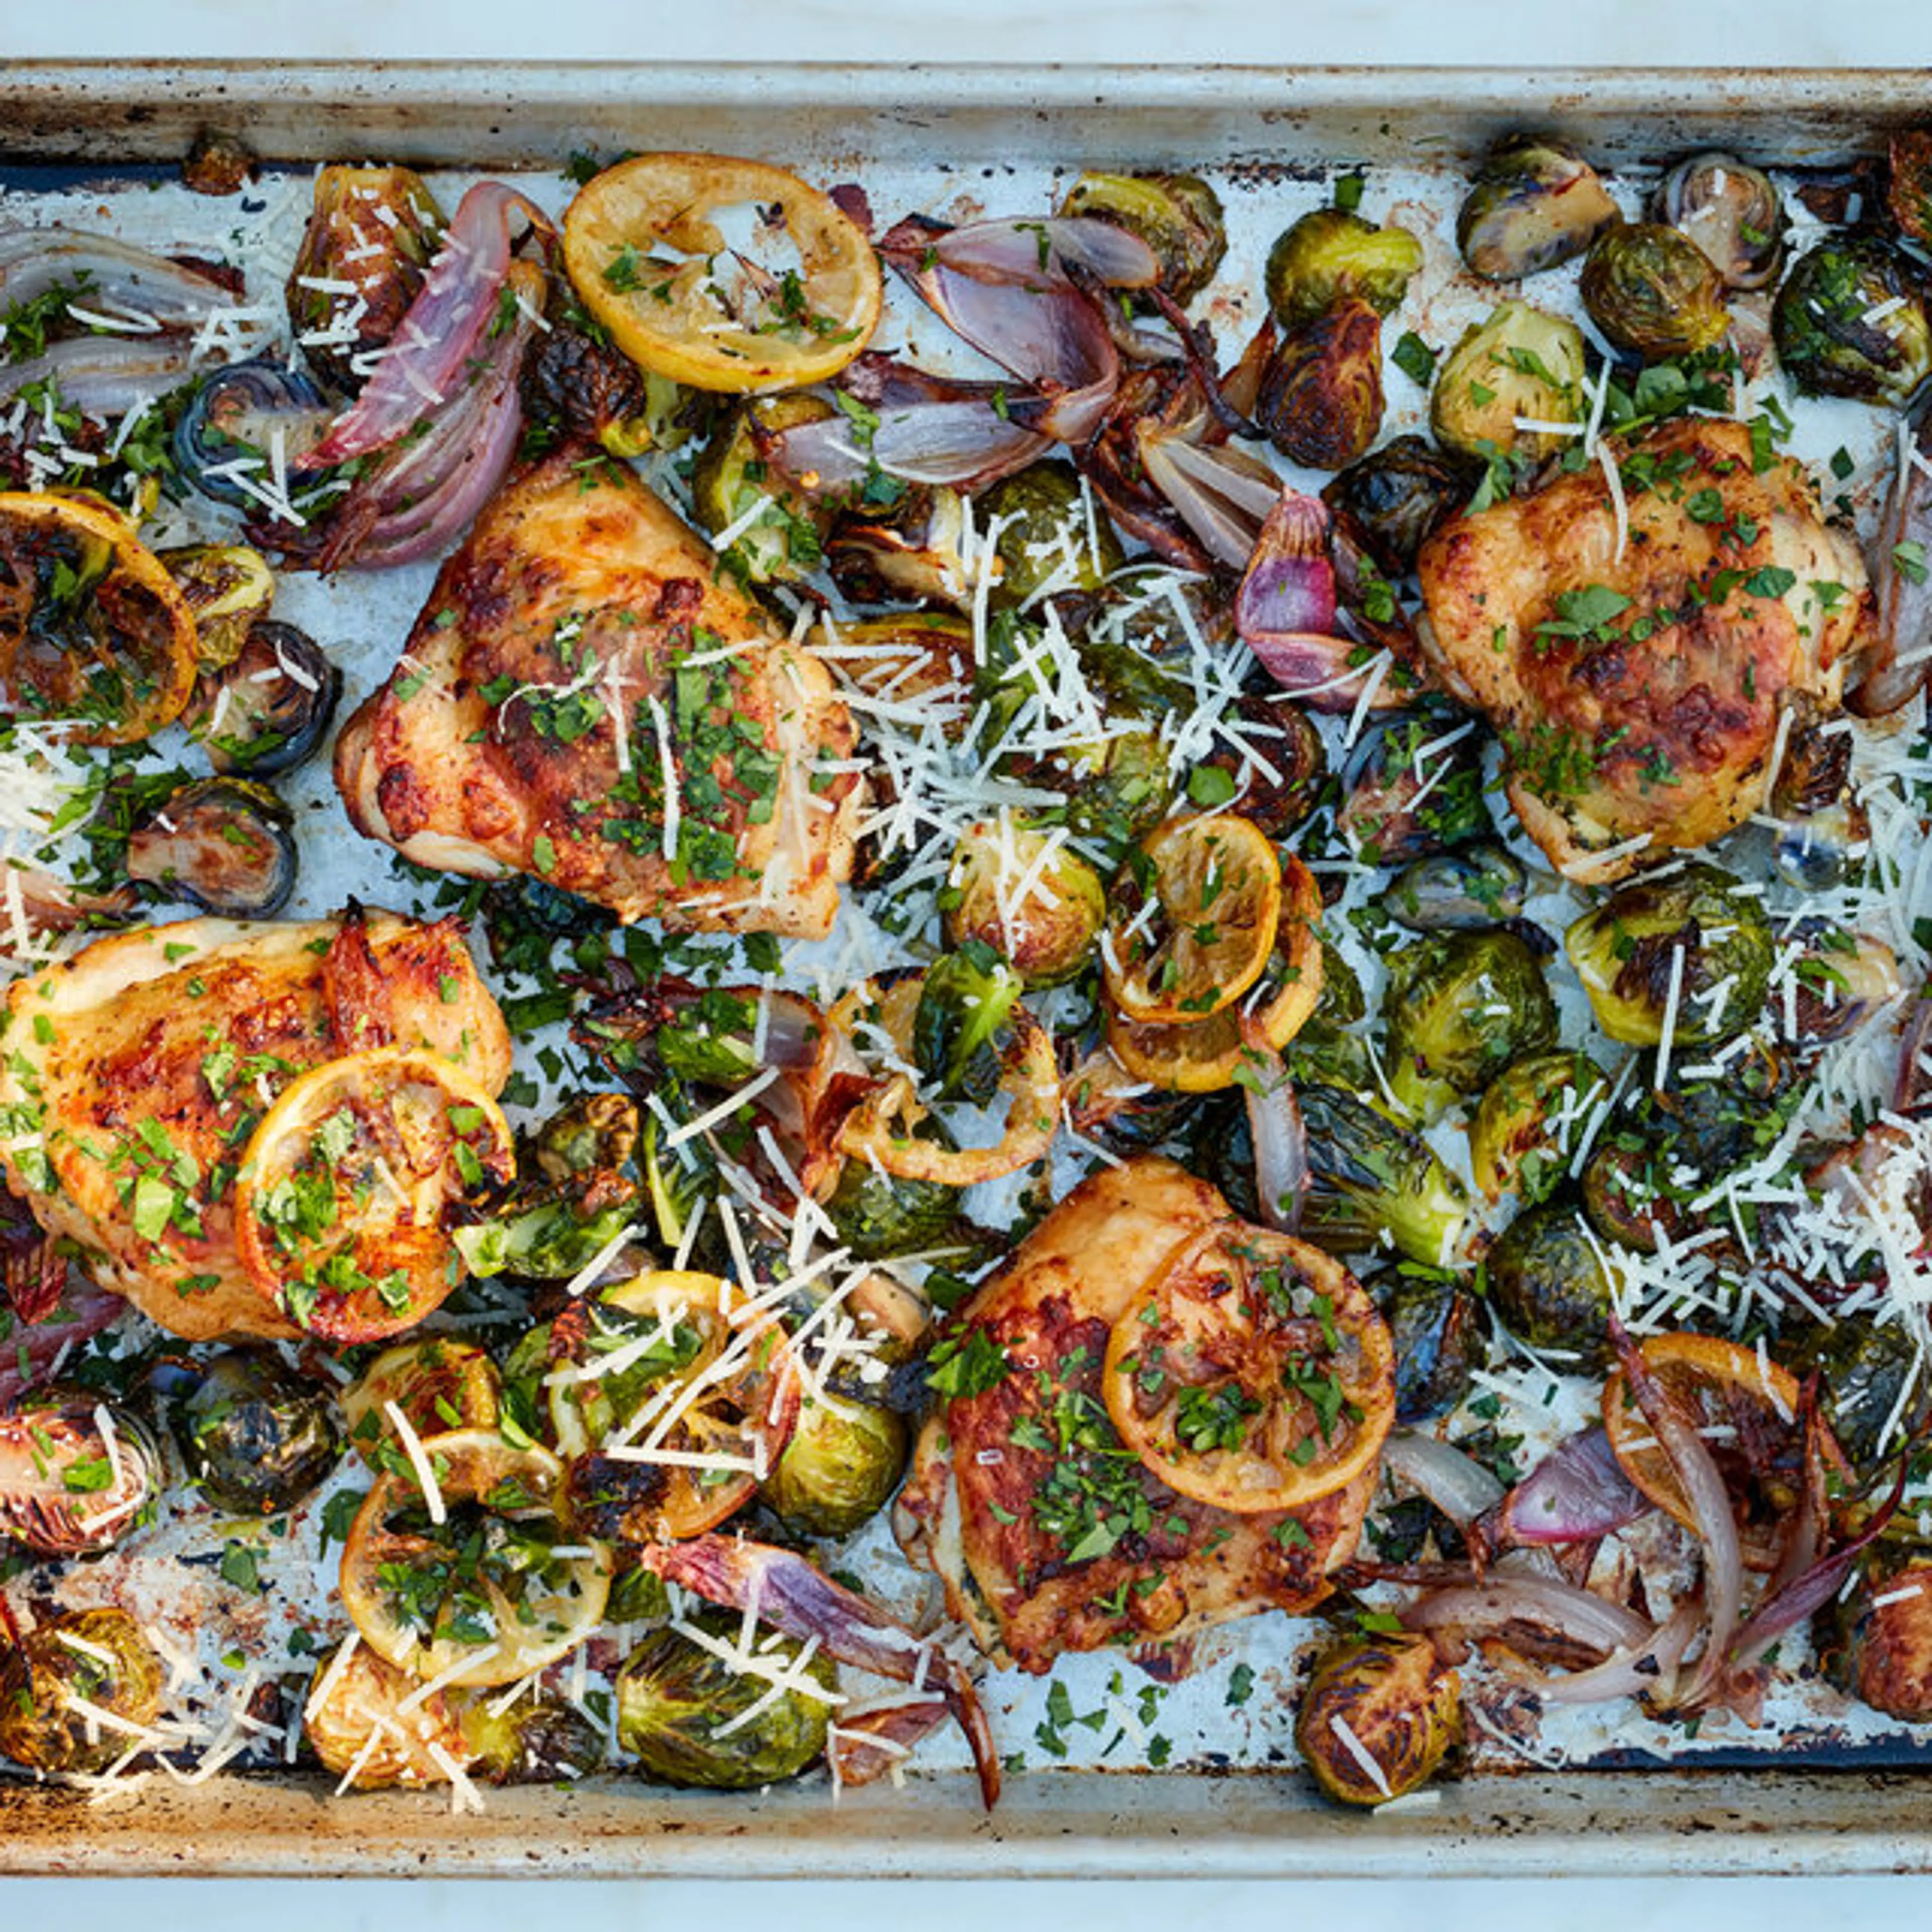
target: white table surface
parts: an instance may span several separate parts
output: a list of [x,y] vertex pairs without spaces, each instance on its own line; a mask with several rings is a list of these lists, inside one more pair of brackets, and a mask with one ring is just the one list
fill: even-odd
[[[1932,4],[1927,0],[767,0],[643,1],[563,8],[492,0],[88,0],[76,6],[0,0],[0,58],[76,56],[870,60],[1082,60],[1804,67],[1932,67]],[[925,1932],[1022,1932],[1105,1925],[1109,1932],[1235,1932],[1319,1924],[1357,1932],[1610,1932],[1694,1926],[1701,1932],[1778,1932],[1784,1927],[1868,1932],[1932,1924],[1932,1880],[1230,1884],[763,1884],[547,1882],[537,1889],[468,1882],[274,1884],[260,1882],[13,1880],[0,1886],[0,1932],[490,1932],[514,1918],[548,1932],[616,1932],[649,1927],[854,1932],[886,1924]]]

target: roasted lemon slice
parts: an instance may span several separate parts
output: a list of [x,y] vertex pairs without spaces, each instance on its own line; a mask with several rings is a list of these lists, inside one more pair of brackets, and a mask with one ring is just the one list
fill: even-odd
[[1363,1288],[1337,1261],[1303,1242],[1232,1219],[1214,1224],[1186,1244],[1151,1283],[1136,1294],[1110,1333],[1103,1372],[1103,1399],[1120,1436],[1145,1467],[1179,1494],[1237,1514],[1294,1510],[1346,1486],[1372,1464],[1394,1420],[1394,1352],[1388,1330]]
[[[1244,1051],[1240,1012],[1225,1006],[1207,1018],[1184,1024],[1135,1022],[1116,1009],[1108,1016],[1108,1041],[1116,1057],[1133,1076],[1172,1091],[1206,1093],[1234,1084]],[[1267,990],[1255,1005],[1250,1022],[1269,1046],[1279,1051],[1294,1039],[1315,1010],[1322,986],[1322,954],[1316,931],[1322,909],[1319,888],[1301,861],[1288,855],[1281,861],[1281,905],[1273,952],[1262,979]]]
[[0,492],[0,700],[17,715],[75,721],[74,741],[107,745],[144,740],[180,716],[191,695],[196,671],[196,629],[190,608],[165,567],[135,537],[131,524],[110,505],[91,494]]
[[[644,368],[700,389],[738,394],[798,387],[829,380],[863,350],[879,320],[883,292],[878,262],[865,234],[829,197],[786,170],[757,161],[685,152],[638,155],[604,170],[581,189],[566,213],[564,234],[565,263],[581,301],[622,351]],[[713,216],[739,206],[755,212],[758,252],[774,260],[770,267],[730,247]]]
[[410,1449],[386,1448],[383,1469],[358,1512],[344,1546],[339,1587],[344,1606],[364,1641],[388,1663],[454,1688],[484,1687],[514,1682],[565,1656],[602,1620],[610,1584],[611,1552],[564,1522],[565,1466],[541,1447],[512,1448],[494,1430],[468,1430],[406,1440]]
[[508,1182],[515,1171],[512,1131],[494,1099],[472,1077],[440,1056],[424,1050],[379,1048],[322,1064],[290,1084],[258,1124],[244,1153],[235,1196],[236,1242],[239,1258],[256,1288],[301,1327],[340,1346],[385,1338],[413,1326],[441,1303],[461,1277],[461,1264],[446,1232],[452,1210],[465,1197]]

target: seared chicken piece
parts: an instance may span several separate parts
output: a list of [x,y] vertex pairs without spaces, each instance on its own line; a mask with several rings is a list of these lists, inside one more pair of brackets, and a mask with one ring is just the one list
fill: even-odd
[[838,885],[849,876],[862,790],[850,763],[856,732],[820,662],[772,634],[753,604],[716,576],[717,558],[631,471],[587,446],[566,446],[512,478],[444,566],[394,671],[343,730],[334,758],[336,781],[356,825],[418,864],[489,878],[520,871],[610,908],[626,922],[650,916],[674,928],[824,935],[836,914]]
[[1838,710],[1844,670],[1869,608],[1866,571],[1855,542],[1824,524],[1814,488],[1798,463],[1775,457],[1758,470],[1744,424],[1700,418],[1672,421],[1617,451],[1628,526],[1622,550],[1609,480],[1598,465],[1447,525],[1424,546],[1418,567],[1429,620],[1424,643],[1451,694],[1493,722],[1508,756],[1509,796],[1526,830],[1567,876],[1587,883],[1613,880],[1668,849],[1706,845],[1742,823],[1766,798],[1780,716],[1791,714],[1792,730]]
[[336,921],[253,924],[204,917],[99,940],[68,962],[16,980],[8,992],[0,1043],[0,1167],[45,1229],[76,1243],[88,1273],[177,1336],[197,1340],[230,1334],[289,1336],[299,1332],[251,1286],[234,1249],[232,1197],[237,1166],[255,1126],[279,1092],[313,1065],[385,1043],[428,1046],[464,1066],[494,1095],[511,1071],[510,1038],[495,1000],[478,978],[455,922],[423,924],[380,912]]
[[[1167,1160],[1143,1158],[1084,1181],[1028,1236],[1010,1264],[967,1304],[961,1318],[1000,1346],[1011,1367],[990,1389],[950,1401],[922,1432],[911,1474],[895,1507],[895,1529],[908,1555],[942,1577],[951,1614],[968,1624],[987,1654],[1041,1674],[1063,1653],[1127,1643],[1151,1664],[1185,1670],[1184,1640],[1210,1625],[1274,1607],[1298,1613],[1327,1596],[1328,1574],[1352,1555],[1375,1478],[1372,1468],[1348,1486],[1292,1514],[1237,1514],[1177,1495],[1144,1468],[1121,1456],[1101,1398],[1102,1366],[1111,1327],[1180,1246],[1230,1210],[1216,1190]],[[1118,1514],[1131,1490],[1145,1498],[1147,1528],[1084,1560],[1070,1559],[1070,1541],[1048,1526],[1058,1504],[1094,1484],[1125,1485],[1103,1508]],[[1112,1456],[1061,1454],[1060,1425],[1070,1415],[1114,1449]]]

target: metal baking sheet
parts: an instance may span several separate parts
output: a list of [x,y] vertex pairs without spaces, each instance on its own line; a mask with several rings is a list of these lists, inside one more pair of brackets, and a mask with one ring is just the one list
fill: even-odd
[[[998,184],[1087,164],[1212,164],[1229,181],[1306,182],[1309,206],[1339,162],[1454,167],[1502,128],[1529,119],[1558,125],[1612,165],[1721,140],[1762,160],[1816,164],[1869,147],[1883,128],[1922,116],[1924,82],[1912,75],[1547,75],[1246,70],[711,69],[100,67],[26,64],[0,80],[0,160],[62,164],[70,190],[151,164],[168,174],[198,130],[233,130],[273,162],[372,155],[443,169],[548,171],[574,151],[668,146],[754,152],[874,182],[945,168],[949,191],[1005,206]],[[596,1791],[493,1793],[485,1817],[454,1821],[433,1796],[367,1797],[331,1805],[320,1786],[230,1779],[92,1809],[76,1793],[0,1787],[0,1870],[476,1871],[1063,1874],[1895,1869],[1932,1864],[1932,1841],[1917,1836],[1924,1786],[1892,1773],[1706,1771],[1474,1778],[1366,1818],[1342,1815],[1264,1766],[1286,1760],[1286,1708],[1240,1714],[1239,1769],[1214,1778],[1216,1724],[1227,1730],[1216,1672],[1210,1692],[1191,1696],[1174,1774],[1128,1775],[1054,1770],[1013,1778],[997,1820],[982,1820],[958,1772],[913,1777],[904,1789],[848,1792],[835,1810],[820,1784],[752,1798],[669,1795],[616,1782]],[[384,670],[423,587],[407,573],[376,593],[303,584],[286,614],[319,621],[338,595],[358,604],[368,662],[350,658],[351,701]],[[1003,1743],[1026,1743],[1034,1722],[1024,1684],[994,1701]],[[1854,1763],[1886,1743],[1833,1732],[1828,1747]]]

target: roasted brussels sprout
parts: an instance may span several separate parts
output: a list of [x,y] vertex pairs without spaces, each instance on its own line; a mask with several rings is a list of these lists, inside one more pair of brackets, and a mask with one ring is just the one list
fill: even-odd
[[1362,1094],[1379,1090],[1379,1083],[1364,1027],[1367,1003],[1354,968],[1325,936],[1318,933],[1323,962],[1322,988],[1316,1010],[1284,1050],[1285,1063],[1298,1084],[1310,1081],[1346,1093]]
[[1932,1719],[1932,1553],[1913,1550],[1902,1562],[1889,1550],[1865,1558],[1851,1595],[1835,1600],[1820,1614],[1814,1639],[1825,1675],[1852,1697],[1894,1718],[1916,1724]]
[[1586,1218],[1598,1234],[1641,1252],[1654,1251],[1664,1240],[1675,1243],[1686,1234],[1682,1190],[1671,1178],[1678,1164],[1669,1142],[1646,1142],[1629,1135],[1594,1145],[1584,1166],[1580,1180],[1581,1200]]
[[1076,643],[1083,670],[1094,686],[1113,703],[1139,715],[1157,714],[1188,689],[1192,657],[1186,634],[1192,631],[1211,645],[1225,642],[1232,631],[1232,610],[1224,588],[1207,576],[1178,576],[1172,568],[1140,562],[1123,568],[1091,599]]
[[200,544],[156,552],[195,617],[198,662],[204,672],[220,670],[235,661],[254,625],[267,615],[274,595],[274,578],[264,557],[246,545]]
[[[1224,717],[1215,748],[1190,776],[1188,788],[1191,802],[1226,803],[1258,826],[1270,839],[1281,842],[1308,818],[1318,803],[1328,768],[1324,741],[1305,712],[1292,704],[1248,693],[1237,698]],[[1227,774],[1226,786],[1200,776],[1209,767]]]
[[1882,236],[1858,235],[1823,242],[1794,262],[1779,290],[1773,310],[1773,336],[1780,363],[1799,392],[1904,406],[1932,374],[1932,316],[1928,316],[1925,273],[1912,259]]
[[1742,1042],[1728,1044],[1720,1058],[1700,1063],[1690,1054],[1674,1060],[1660,1088],[1640,1083],[1629,1117],[1640,1131],[1648,1131],[1671,1142],[1679,1164],[1714,1176],[1775,1142],[1804,1087],[1796,1055],[1784,1043],[1754,1032]]
[[1738,890],[1738,880],[1714,866],[1696,861],[1651,880],[1640,877],[1622,886],[1604,903],[1570,925],[1565,934],[1565,948],[1588,994],[1598,1024],[1612,1041],[1653,1047],[1662,1040],[1666,1011],[1672,1013],[1672,1046],[1720,1042],[1750,1026],[1761,1007],[1774,959],[1772,935],[1760,901]]
[[1911,1438],[1932,1408],[1932,1392],[1918,1372],[1918,1350],[1908,1327],[1898,1322],[1882,1323],[1864,1314],[1846,1316],[1830,1326],[1819,1324],[1801,1336],[1780,1340],[1780,1355],[1794,1369],[1816,1369],[1822,1376],[1825,1416],[1839,1445],[1856,1465],[1869,1466],[1886,1447],[1888,1424],[1894,1444]]
[[170,1408],[170,1421],[192,1480],[215,1509],[236,1516],[267,1516],[294,1508],[320,1486],[334,1467],[342,1449],[332,1401],[325,1389],[297,1376],[270,1352],[230,1348],[207,1360]]
[[1522,911],[1528,881],[1524,867],[1500,846],[1479,842],[1414,860],[1393,880],[1384,902],[1392,916],[1403,926],[1418,932],[1479,929],[1517,918]]
[[1581,1370],[1603,1369],[1614,1357],[1606,1324],[1613,1306],[1612,1283],[1583,1217],[1571,1200],[1559,1196],[1526,1209],[1505,1230],[1485,1257],[1490,1300],[1512,1334],[1532,1348],[1564,1358]]
[[606,338],[575,326],[581,314],[569,304],[530,345],[523,364],[519,389],[532,433],[595,440],[611,456],[627,460],[649,452],[676,451],[698,435],[713,432],[720,404],[716,396],[684,387],[668,376],[642,370]]
[[1071,744],[1047,759],[1014,764],[1010,775],[1066,794],[1066,822],[1076,836],[1114,854],[1151,831],[1165,816],[1173,792],[1167,746],[1150,725],[1142,729],[1123,717],[1119,730],[1106,738]]
[[1092,956],[1106,916],[1106,892],[1097,874],[1064,839],[1024,824],[982,820],[968,826],[955,850],[941,902],[947,943],[956,949],[973,944],[992,949],[1007,959],[1028,988],[1056,986],[1073,976]]
[[221,199],[238,193],[247,184],[256,166],[256,157],[236,136],[221,131],[205,129],[198,132],[182,167],[182,184],[192,193]]
[[1569,440],[1560,430],[1520,430],[1518,418],[1561,425],[1581,424],[1586,417],[1582,388],[1586,371],[1583,338],[1574,324],[1517,299],[1500,304],[1486,320],[1467,330],[1438,368],[1431,400],[1431,428],[1438,441],[1452,451],[1473,457],[1514,456],[1534,465],[1559,453]]
[[982,531],[998,530],[994,547],[1001,568],[988,597],[994,606],[1026,606],[1042,595],[1096,590],[1125,560],[1118,538],[1105,515],[1089,514],[1078,476],[1068,464],[1040,461],[993,484],[976,499],[976,515]]
[[1386,316],[1398,307],[1424,259],[1420,244],[1408,231],[1394,225],[1379,229],[1355,213],[1330,207],[1314,210],[1300,218],[1274,242],[1267,260],[1264,279],[1271,314],[1282,329],[1292,333],[1316,320],[1342,301],[1356,298],[1369,303],[1378,316]]
[[1262,374],[1256,416],[1275,448],[1292,462],[1308,467],[1336,471],[1364,455],[1379,434],[1384,404],[1382,374],[1381,316],[1366,299],[1346,298],[1282,338]]
[[1408,1794],[1426,1783],[1461,1732],[1460,1684],[1456,1671],[1442,1664],[1427,1637],[1379,1634],[1351,1638],[1331,1647],[1319,1658],[1300,1702],[1294,1727],[1296,1747],[1317,1784],[1327,1796],[1342,1803],[1373,1806]]
[[813,1538],[849,1536],[872,1518],[892,1496],[904,1470],[908,1443],[904,1425],[898,1416],[883,1407],[829,1396],[807,1400],[790,1440],[760,1491],[764,1501],[793,1532]]
[[1412,568],[1423,544],[1436,530],[1462,512],[1483,479],[1483,466],[1452,451],[1438,449],[1420,436],[1404,434],[1348,466],[1324,486],[1321,494],[1338,523],[1385,574],[1399,577]]
[[603,1768],[605,1760],[604,1737],[584,1714],[560,1695],[538,1692],[500,1709],[501,1698],[489,1693],[460,1700],[456,1718],[474,1761],[470,1769],[494,1786],[516,1785],[580,1778]]
[[832,405],[814,396],[795,393],[751,400],[740,406],[726,424],[715,430],[698,458],[692,476],[692,512],[699,525],[716,538],[730,530],[737,532],[721,554],[721,567],[749,586],[794,582],[820,565],[831,519],[828,508],[794,486],[761,454],[764,439],[801,424],[824,420],[832,414]]
[[380,1445],[396,1434],[387,1407],[392,1402],[421,1438],[458,1429],[494,1427],[499,1422],[502,1381],[488,1354],[472,1344],[439,1336],[400,1343],[380,1353],[342,1393],[341,1403],[350,1442],[364,1463],[375,1468]]
[[409,167],[328,166],[316,174],[313,209],[286,288],[290,323],[312,368],[338,393],[352,394],[374,370],[376,354],[390,341],[421,288],[428,266],[440,246],[444,219],[424,182]]
[[1209,183],[1192,174],[1161,172],[1117,174],[1088,171],[1080,175],[1063,199],[1058,212],[1066,217],[1095,217],[1130,230],[1150,247],[1160,265],[1161,286],[1174,302],[1184,308],[1208,286],[1225,256],[1227,244],[1223,211],[1219,196]]
[[838,1184],[824,1206],[841,1243],[862,1260],[874,1260],[928,1250],[940,1242],[959,1210],[958,1190],[944,1184],[883,1174],[864,1160],[847,1160],[841,1167]]
[[1883,943],[1866,935],[1853,934],[1826,920],[1806,920],[1787,936],[1802,940],[1804,949],[1793,969],[1798,985],[1789,1010],[1789,1041],[1796,1046],[1811,1048],[1842,1037],[1858,1027],[1878,1009],[1895,1002],[1903,986],[1897,956]]
[[1894,224],[1904,236],[1924,248],[1932,248],[1932,130],[1910,130],[1894,134],[1890,139],[1887,207]]
[[1432,1118],[1459,1096],[1478,1094],[1512,1058],[1549,1045],[1556,1037],[1557,1016],[1538,960],[1523,940],[1506,929],[1432,933],[1392,955],[1384,1007],[1392,1094],[1400,1105],[1424,1119]]
[[1471,1372],[1486,1360],[1486,1343],[1477,1300],[1453,1276],[1420,1265],[1400,1269],[1381,1307],[1389,1326],[1395,1352],[1396,1420],[1403,1424],[1429,1420],[1458,1406],[1472,1386]]
[[326,1772],[345,1780],[353,1771],[353,1789],[364,1790],[436,1785],[448,1780],[448,1762],[466,1767],[472,1754],[456,1706],[459,1694],[438,1690],[423,1699],[422,1679],[386,1660],[367,1642],[356,1642],[346,1658],[339,1646],[320,1659],[303,1714],[303,1735]]
[[889,509],[845,514],[838,518],[824,544],[826,562],[841,592],[855,604],[878,604],[908,599],[937,602],[963,611],[970,608],[973,580],[962,545],[967,532],[966,499],[956,489],[922,487],[910,489]]
[[[0,1652],[0,1754],[38,1774],[98,1775],[126,1755],[158,1718],[165,1674],[160,1660],[134,1619],[120,1609],[104,1607],[61,1612],[40,1622],[11,1649]],[[117,1722],[104,1724],[97,1713],[105,1713]]]
[[1730,327],[1723,278],[1705,251],[1677,229],[1659,223],[1622,224],[1606,230],[1592,247],[1579,286],[1586,310],[1610,341],[1648,362],[1678,359],[1696,354],[1720,340]]
[[202,674],[184,722],[218,775],[268,777],[296,768],[318,749],[333,719],[341,691],[341,674],[304,632],[278,620],[256,621],[232,661],[218,672]]
[[166,1486],[166,1472],[155,1444],[140,1420],[84,1390],[55,1388],[38,1393],[0,1416],[0,1539],[12,1538],[34,1554],[62,1557],[84,1555],[111,1547],[148,1520]]
[[1300,1089],[1298,1096],[1307,1139],[1310,1181],[1302,1204],[1302,1232],[1312,1241],[1344,1254],[1372,1250],[1387,1243],[1410,1260],[1439,1268],[1454,1253],[1465,1226],[1468,1206],[1461,1186],[1425,1142],[1359,1100],[1331,1087],[1312,1082]]
[[1839,883],[1852,860],[1869,848],[1870,821],[1850,787],[1852,734],[1811,727],[1792,731],[1773,786],[1769,810],[1779,824],[1773,841],[1772,862],[1786,881],[1803,891],[1823,891]]
[[1021,979],[998,951],[980,940],[969,940],[934,963],[924,974],[913,1019],[912,1054],[923,1081],[940,1098],[962,1099],[979,1106],[988,1104],[1002,1083],[998,1045],[1022,991]]
[[1779,191],[1763,171],[1724,153],[1707,152],[1690,158],[1669,172],[1659,186],[1658,216],[1694,242],[1714,266],[1726,286],[1747,291],[1769,286],[1782,263],[1785,214]]
[[253,780],[225,777],[193,782],[172,793],[136,820],[125,844],[124,863],[128,878],[160,888],[166,897],[193,904],[215,914],[236,918],[267,918],[280,909],[294,888],[298,862],[292,814],[271,790]]
[[1473,272],[1492,280],[1515,280],[1550,268],[1582,254],[1602,232],[1621,218],[1619,210],[1593,169],[1571,147],[1546,136],[1523,134],[1511,136],[1493,148],[1480,165],[1457,217],[1457,242],[1465,261]]
[[1486,1085],[1471,1126],[1472,1176],[1486,1198],[1493,1201],[1512,1191],[1526,1206],[1546,1198],[1562,1179],[1594,1109],[1609,1096],[1610,1082],[1593,1061],[1582,1053],[1561,1049],[1528,1053],[1511,1060]]
[[1437,854],[1492,832],[1484,798],[1480,740],[1474,733],[1452,723],[1441,709],[1422,709],[1392,722],[1364,738],[1345,776],[1346,794],[1336,815],[1336,830],[1353,855],[1366,864],[1400,865]]
[[[692,1620],[716,1648],[669,1627],[647,1637],[627,1658],[616,1681],[619,1740],[647,1778],[676,1786],[748,1790],[796,1776],[817,1760],[824,1749],[832,1707],[802,1689],[786,1688],[772,1698],[772,1676],[742,1671],[723,1653],[736,1652],[740,1619],[707,1610]],[[793,1671],[802,1655],[800,1645],[782,1636],[767,1650],[760,1644],[754,1654],[770,1672]],[[802,1675],[830,1693],[837,1682],[831,1661],[820,1652],[805,1664]]]

